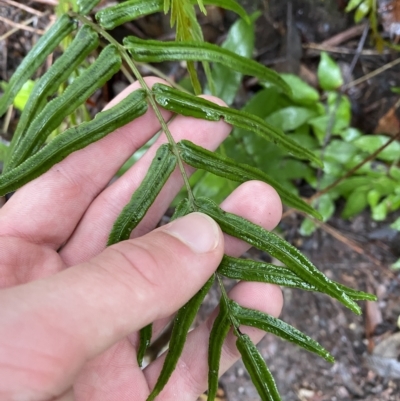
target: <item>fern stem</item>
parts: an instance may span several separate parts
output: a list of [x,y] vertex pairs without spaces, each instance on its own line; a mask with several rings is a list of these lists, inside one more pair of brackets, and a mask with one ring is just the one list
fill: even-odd
[[83,16],[70,11],[69,15],[84,24],[90,25],[94,30],[102,36],[110,43],[117,47],[120,51],[121,55],[128,65],[143,89],[146,91],[149,102],[172,148],[173,153],[177,156],[178,164],[188,195],[189,201],[193,210],[196,210],[195,200],[184,165],[182,160],[176,143],[168,127],[168,125],[164,119],[158,106],[154,98],[151,90],[147,84],[133,61],[126,51],[126,49],[108,33],[90,20]]

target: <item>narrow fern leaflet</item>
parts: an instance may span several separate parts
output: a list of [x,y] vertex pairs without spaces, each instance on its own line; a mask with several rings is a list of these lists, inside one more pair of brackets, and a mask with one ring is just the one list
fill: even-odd
[[266,364],[263,358],[249,337],[248,335],[243,334],[238,337],[236,344],[241,355],[245,366],[260,396],[263,401],[281,401],[280,395],[273,377]]
[[314,209],[300,198],[287,190],[275,180],[260,170],[249,165],[239,163],[234,160],[203,148],[187,140],[181,140],[178,144],[182,158],[189,165],[198,169],[203,169],[216,175],[241,183],[251,180],[257,180],[265,182],[273,186],[280,196],[283,203],[309,214],[317,218],[322,219],[321,215]]
[[266,140],[271,141],[285,149],[298,158],[311,160],[318,165],[322,166],[320,159],[311,151],[301,146],[284,134],[281,130],[269,125],[265,121],[260,118],[248,113],[230,108],[221,106],[202,98],[187,94],[162,84],[155,84],[152,89],[156,100],[159,105],[168,110],[187,116],[213,121],[219,121],[222,117],[228,123],[236,127],[245,129],[254,133],[260,136]]
[[255,247],[268,253],[282,262],[297,275],[307,282],[315,286],[319,290],[328,294],[341,302],[355,313],[360,314],[361,311],[358,305],[321,272],[302,254],[298,250],[276,235],[262,228],[239,216],[225,212],[216,205],[212,200],[205,198],[197,198],[196,203],[200,210],[208,215],[217,221],[223,231],[228,234],[241,239]]
[[137,358],[138,364],[141,368],[142,367],[143,359],[147,350],[150,345],[152,336],[153,329],[152,328],[152,324],[150,324],[140,330],[139,337],[139,347],[137,353]]
[[214,401],[216,398],[218,388],[219,370],[223,344],[231,326],[228,311],[228,306],[223,298],[221,297],[219,314],[217,316],[215,320],[211,331],[209,340],[208,361],[209,368],[208,377],[208,401]]
[[184,60],[189,61],[199,61],[214,62],[222,64],[245,75],[253,76],[262,81],[268,82],[278,87],[287,94],[291,95],[291,89],[281,77],[274,71],[251,59],[245,58],[227,50],[212,44],[204,42],[200,43],[195,41],[187,42],[165,42],[153,40],[144,40],[132,36],[124,38],[123,44],[136,61],[147,62],[180,61]]
[[138,188],[134,193],[130,201],[122,211],[115,222],[108,240],[107,245],[111,245],[128,239],[132,231],[139,223],[143,218],[161,190],[171,174],[174,170],[177,162],[176,156],[171,152],[168,144],[163,144],[158,150],[144,179]]
[[298,330],[279,319],[273,317],[258,311],[249,309],[242,307],[233,301],[230,301],[230,311],[232,311],[233,315],[241,325],[255,327],[268,332],[272,333],[309,351],[315,353],[330,362],[334,362],[334,357],[318,343]]
[[[318,288],[303,280],[290,270],[283,266],[277,266],[268,263],[246,259],[235,258],[225,255],[224,256],[218,268],[218,273],[224,276],[232,279],[248,281],[269,283],[287,287],[297,288],[309,291],[320,291]],[[374,295],[353,289],[345,286],[339,283],[335,282],[336,286],[349,296],[352,300],[369,300],[374,301],[377,299]]]
[[[99,42],[98,36],[94,30],[88,26],[83,26],[79,31],[71,44],[62,55],[55,62],[36,84],[22,113],[16,130],[13,136],[10,147],[8,157],[10,158],[14,152],[18,152],[18,143],[26,130],[36,116],[41,112],[47,101],[49,96],[53,95],[57,90],[61,84],[67,80],[73,72],[92,51],[98,46]],[[7,166],[2,170],[7,172]]]
[[4,94],[0,100],[0,117],[5,113],[7,109],[12,103],[16,95],[25,83],[35,72],[39,67],[67,35],[75,29],[75,22],[66,15],[62,15],[52,26],[38,41],[21,63],[13,75],[8,84]]
[[163,366],[156,384],[147,401],[153,401],[165,386],[174,370],[182,353],[187,336],[188,333],[202,302],[209,291],[214,281],[214,276],[212,276],[196,295],[181,308],[175,317],[169,345],[169,349],[164,362]]
[[[129,1],[125,1],[114,6],[108,7],[99,11],[96,15],[96,19],[102,27],[108,30],[116,27],[126,22],[151,14],[164,11],[164,0],[131,0]],[[211,4],[223,8],[227,9],[236,13],[248,22],[249,22],[249,18],[245,10],[234,0],[204,0],[205,5]],[[197,3],[197,0],[192,0],[192,3]]]
[[103,112],[98,113],[92,121],[84,123],[76,127],[70,129],[59,135],[39,151],[17,167],[0,176],[0,194],[4,195],[17,189],[28,182],[38,177],[47,171],[54,165],[64,159],[73,152],[83,148],[96,141],[145,113],[148,107],[146,100],[146,94],[144,90],[139,90],[132,93],[115,106]]
[[60,125],[64,118],[72,113],[75,109],[89,98],[97,89],[102,87],[120,68],[122,62],[117,48],[112,45],[108,45],[100,54],[96,61],[76,79],[67,88],[63,94],[48,103],[39,115],[35,118],[18,146],[19,151],[12,156],[9,162],[9,167],[12,168],[17,166],[30,156],[37,152],[46,140],[49,134]]
[[77,4],[78,8],[80,14],[85,15],[87,15],[93,8],[99,4],[101,0],[77,0]]

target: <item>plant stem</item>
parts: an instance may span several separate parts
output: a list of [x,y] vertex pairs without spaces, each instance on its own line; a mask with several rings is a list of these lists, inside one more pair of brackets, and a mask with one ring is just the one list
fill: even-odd
[[91,21],[85,17],[70,11],[69,15],[82,23],[90,26],[110,43],[118,48],[122,56],[128,65],[143,89],[146,91],[148,100],[167,138],[178,161],[178,165],[188,194],[188,198],[193,210],[196,210],[195,200],[181,157],[176,143],[168,127],[154,98],[151,90],[140,73],[133,61],[126,51],[126,49],[108,33]]

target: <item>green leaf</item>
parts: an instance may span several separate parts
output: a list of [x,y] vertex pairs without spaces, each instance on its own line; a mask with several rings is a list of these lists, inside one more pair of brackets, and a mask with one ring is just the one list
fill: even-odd
[[277,111],[266,118],[267,123],[273,126],[278,127],[284,131],[292,131],[298,128],[311,119],[316,116],[316,112],[314,110],[302,107],[291,106]]
[[227,198],[238,185],[218,176],[208,172],[205,172],[204,174],[192,188],[193,190],[193,194],[195,198],[203,196],[207,197],[212,199],[218,204]]
[[290,74],[281,74],[282,79],[289,85],[292,91],[292,99],[296,102],[300,104],[307,105],[314,105],[319,99],[319,94],[317,90],[309,85],[296,75]]
[[76,79],[67,88],[62,95],[49,102],[29,126],[25,134],[18,144],[16,151],[12,154],[8,164],[8,168],[14,168],[39,150],[51,132],[60,125],[64,118],[73,112],[77,107],[88,99],[97,89],[102,87],[120,68],[121,64],[121,59],[118,49],[112,45],[108,45],[100,54],[96,61]]
[[85,15],[89,14],[89,13],[93,8],[99,4],[101,0],[77,0],[77,4],[78,8],[80,14]]
[[209,291],[214,281],[214,274],[192,299],[190,300],[180,309],[175,317],[169,345],[169,349],[159,376],[154,388],[146,401],[153,401],[165,386],[174,370],[182,353],[187,336],[188,333],[202,302]]
[[129,95],[115,106],[105,111],[98,113],[92,121],[83,123],[76,127],[71,128],[59,135],[39,151],[17,167],[0,176],[0,194],[4,195],[19,188],[23,185],[47,171],[55,164],[61,161],[73,152],[83,148],[96,141],[138,117],[144,114],[147,110],[146,93],[142,90],[137,90]]
[[[316,287],[302,279],[284,266],[276,266],[272,264],[246,259],[235,258],[225,255],[224,256],[218,268],[217,272],[222,275],[231,279],[255,282],[269,283],[292,288],[297,288],[309,291],[319,291]],[[339,283],[334,283],[353,300],[376,300],[375,296],[371,294],[349,288]]]
[[161,190],[171,174],[174,170],[177,162],[176,156],[171,152],[168,143],[160,146],[143,181],[141,183],[139,187],[134,193],[129,203],[124,208],[118,217],[114,224],[107,243],[107,246],[129,239],[130,234],[143,218]]
[[143,359],[147,350],[150,345],[152,336],[153,328],[152,324],[150,324],[140,330],[139,337],[139,347],[137,353],[137,358],[138,364],[141,368],[142,367]]
[[[54,94],[62,83],[66,81],[73,72],[90,53],[93,50],[98,46],[99,42],[98,36],[94,30],[88,26],[83,26],[78,32],[75,38],[71,44],[65,51],[62,56],[58,58],[55,62],[41,78],[34,87],[27,104],[20,118],[18,125],[11,142],[9,159],[15,151],[18,151],[18,144],[21,138],[28,127],[45,106],[50,96]],[[8,170],[8,165],[6,165],[4,170]]]
[[196,97],[192,95],[183,93],[168,86],[160,84],[155,84],[152,89],[157,103],[168,110],[184,115],[214,121],[219,121],[222,116],[226,122],[235,126],[249,130],[267,140],[271,140],[297,157],[309,159],[319,165],[322,165],[321,161],[315,156],[313,152],[300,146],[294,141],[289,138],[281,131],[269,125],[259,118],[255,116],[242,111],[220,106],[205,99]]
[[233,159],[228,158],[200,147],[187,140],[183,140],[178,144],[182,159],[189,165],[198,169],[203,169],[216,175],[241,183],[252,180],[259,180],[267,183],[274,187],[280,196],[283,202],[288,205],[310,214],[317,218],[322,217],[315,210],[300,198],[290,192],[283,187],[276,181],[258,169],[245,164],[238,163]]
[[34,73],[65,37],[75,29],[75,23],[66,15],[64,15],[57,20],[45,34],[41,37],[21,63],[11,78],[3,95],[0,99],[0,117],[5,113],[7,109],[12,103],[15,97],[25,83]]
[[[112,29],[126,22],[151,14],[164,11],[164,0],[131,0],[100,10],[96,15],[96,19],[104,29]],[[245,10],[234,0],[204,0],[205,5],[211,4],[223,8],[230,10],[238,14],[238,15],[249,23],[249,18]],[[192,4],[196,3],[196,0],[191,0]]]
[[236,344],[241,355],[245,366],[262,400],[263,401],[281,401],[280,395],[273,377],[261,355],[251,340],[249,336],[242,334],[238,337]]
[[367,200],[368,187],[360,187],[353,191],[347,199],[345,207],[342,213],[342,218],[346,219],[350,218],[358,214],[368,206],[368,198]]
[[15,108],[16,108],[21,111],[23,111],[35,85],[35,81],[31,80],[27,80],[24,84],[16,96],[13,103]]
[[[222,48],[226,49],[246,58],[251,58],[254,48],[255,37],[254,32],[254,23],[261,13],[255,13],[251,18],[251,22],[250,24],[242,19],[237,21],[231,26],[226,39],[221,46]],[[242,80],[242,74],[220,64],[215,64],[212,71],[212,75],[215,83],[215,91],[214,95],[224,100],[230,106],[233,102]]]
[[350,1],[347,6],[345,10],[346,12],[350,12],[357,8],[364,0],[350,0]]
[[294,247],[276,235],[258,226],[243,218],[230,213],[225,212],[209,199],[203,198],[195,200],[200,212],[201,211],[207,214],[215,220],[220,226],[223,232],[245,241],[255,247],[268,253],[285,264],[288,268],[305,281],[315,286],[318,290],[327,294],[341,302],[350,309],[357,314],[361,313],[359,306],[322,273],[302,254]]
[[319,83],[322,89],[327,90],[335,90],[342,86],[344,82],[342,76],[341,71],[339,67],[336,63],[326,52],[321,52],[321,58],[320,62],[318,66],[318,75]]
[[291,93],[290,89],[283,79],[274,71],[260,64],[255,61],[241,56],[215,45],[209,43],[189,42],[165,42],[153,40],[145,40],[137,38],[133,36],[129,36],[124,39],[124,46],[132,55],[136,61],[145,62],[184,61],[203,61],[219,63],[243,74],[253,76],[262,81],[266,81],[277,86],[287,94]]
[[[386,136],[382,135],[363,135],[352,142],[355,146],[364,151],[370,154],[374,153],[376,151],[390,140],[390,138]],[[385,161],[392,162],[399,160],[400,156],[400,143],[397,141],[393,142],[381,152],[375,158]]]
[[382,221],[386,219],[388,212],[388,207],[385,201],[384,201],[372,208],[372,216],[373,220],[378,221]]
[[217,393],[218,387],[219,370],[223,344],[231,326],[230,317],[228,306],[223,298],[221,297],[219,314],[217,315],[212,328],[209,339],[208,360],[209,371],[208,372],[208,401],[215,401]]
[[311,352],[315,353],[330,362],[334,362],[333,356],[318,343],[303,333],[291,326],[281,320],[256,310],[249,309],[242,307],[234,301],[230,301],[230,310],[241,325],[255,327],[273,334],[297,345]]
[[392,228],[398,231],[400,231],[400,217],[396,219],[390,226]]
[[[372,3],[371,5],[371,0],[366,0],[364,0],[359,6],[356,11],[354,20],[355,20],[356,23],[359,23],[363,18],[367,16],[371,9]],[[372,1],[376,1],[374,0],[372,0]]]

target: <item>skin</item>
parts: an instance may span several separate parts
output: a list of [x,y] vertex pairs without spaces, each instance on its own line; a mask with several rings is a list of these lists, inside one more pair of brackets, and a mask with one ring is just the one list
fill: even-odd
[[[142,370],[136,364],[139,329],[154,321],[154,336],[159,334],[177,310],[199,290],[216,269],[224,253],[237,257],[248,249],[248,245],[224,234],[209,217],[197,212],[160,228],[153,229],[182,185],[179,171],[174,172],[144,219],[132,234],[131,239],[105,249],[107,238],[114,221],[143,178],[157,148],[166,139],[163,135],[140,161],[112,185],[107,185],[123,163],[160,129],[153,112],[149,110],[146,114],[98,142],[72,154],[45,174],[18,190],[0,211],[0,401],[94,400],[99,401],[144,401],[154,386],[162,366],[164,355]],[[207,388],[207,354],[209,333],[216,315],[215,310],[206,321],[190,333],[178,366],[158,400],[195,401]],[[253,181],[241,185],[220,205],[224,210],[238,214],[268,229],[273,229],[281,218],[281,202],[276,192],[269,185]],[[213,151],[227,137],[231,127],[222,121],[212,122],[179,116],[169,125],[176,142],[185,137]],[[277,286],[240,282],[228,295],[243,306],[278,316],[282,307],[282,294]],[[229,334],[223,348],[220,375],[238,359],[234,335]],[[245,327],[241,330],[257,342],[264,336],[260,330]],[[112,101],[108,107],[139,87],[134,84]],[[154,78],[147,78],[149,86],[161,80]],[[164,119],[171,119],[171,114],[163,110]],[[220,100],[208,97],[222,105]]]

